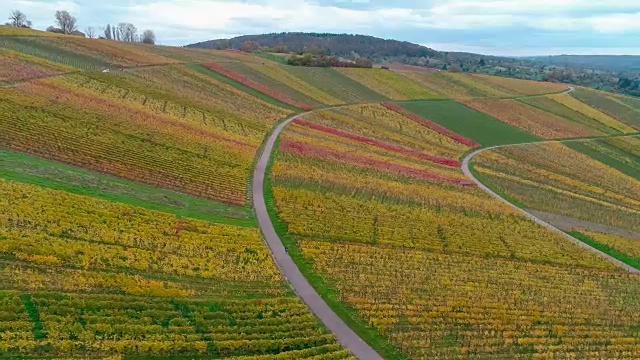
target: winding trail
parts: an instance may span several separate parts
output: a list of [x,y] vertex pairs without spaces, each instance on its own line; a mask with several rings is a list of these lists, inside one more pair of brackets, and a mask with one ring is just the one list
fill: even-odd
[[568,234],[551,224],[543,220],[523,209],[513,204],[492,190],[478,179],[474,175],[470,168],[471,160],[477,155],[485,151],[508,147],[523,146],[535,144],[558,143],[604,139],[614,137],[640,136],[640,134],[622,134],[619,135],[572,139],[562,140],[562,139],[503,145],[492,146],[476,150],[466,155],[462,162],[461,167],[464,174],[475,183],[480,188],[495,198],[510,206],[512,208],[520,212],[526,217],[532,221],[544,227],[565,237],[565,238],[581,247],[598,254],[599,255],[631,273],[640,275],[640,270],[633,267],[587,244]]
[[252,189],[253,204],[259,226],[278,267],[293,289],[322,323],[335,335],[336,339],[356,357],[362,360],[382,360],[383,358],[354,332],[325,302],[305,278],[286,251],[282,242],[277,234],[271,221],[267,210],[264,195],[264,186],[265,174],[273,148],[277,139],[284,127],[307,112],[290,117],[278,125],[271,133],[264,147],[254,170]]

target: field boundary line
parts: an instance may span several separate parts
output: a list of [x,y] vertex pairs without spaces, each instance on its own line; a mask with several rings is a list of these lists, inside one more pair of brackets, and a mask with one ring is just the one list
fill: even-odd
[[522,143],[499,145],[491,146],[475,150],[466,155],[462,161],[461,169],[466,176],[475,183],[481,189],[493,197],[508,205],[521,213],[530,220],[552,231],[561,235],[570,241],[581,247],[597,254],[625,270],[636,275],[640,275],[640,269],[635,268],[596,248],[561,230],[552,224],[541,219],[524,209],[512,203],[491,189],[476,177],[470,167],[471,161],[474,157],[485,151],[509,147],[524,146],[537,144],[575,142],[595,140],[619,137],[627,137],[640,136],[637,132],[630,134],[621,134],[597,137],[593,137],[566,139],[545,140],[541,141]]

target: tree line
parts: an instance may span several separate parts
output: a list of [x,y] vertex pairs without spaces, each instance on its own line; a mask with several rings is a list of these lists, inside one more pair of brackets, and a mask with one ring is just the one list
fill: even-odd
[[[134,24],[126,22],[121,22],[115,25],[108,24],[99,31],[96,27],[92,26],[85,27],[85,32],[78,31],[77,18],[73,16],[66,10],[57,10],[54,16],[55,24],[46,28],[46,31],[50,32],[73,35],[92,38],[98,38],[131,43],[136,42],[140,42],[148,44],[156,44],[156,37],[154,31],[148,29],[139,34],[137,28]],[[24,28],[32,28],[32,23],[22,11],[18,10],[13,10],[9,17],[9,22],[5,23],[6,26],[10,26]]]

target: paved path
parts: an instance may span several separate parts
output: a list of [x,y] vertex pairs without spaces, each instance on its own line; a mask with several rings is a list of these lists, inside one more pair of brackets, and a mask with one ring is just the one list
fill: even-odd
[[[640,275],[640,270],[630,266],[611,256],[583,242],[559,229],[553,225],[541,219],[521,208],[511,203],[493,191],[476,178],[469,168],[471,160],[477,155],[485,151],[500,148],[512,146],[522,146],[534,144],[539,144],[557,142],[583,141],[588,139],[572,139],[568,140],[556,140],[544,141],[516,144],[501,145],[482,148],[474,151],[469,154],[463,159],[461,167],[464,174],[473,181],[483,190],[495,198],[500,200],[523,214],[529,219],[542,226],[563,236],[574,243],[584,248],[596,253],[624,269],[632,273]],[[640,136],[637,134],[630,134],[628,135],[618,135],[621,136]],[[613,136],[599,137],[602,138],[615,137]],[[589,138],[593,140],[599,138]]]
[[265,173],[276,139],[286,125],[304,113],[290,118],[278,125],[270,135],[261,153],[254,172],[252,187],[253,202],[258,223],[269,248],[281,272],[294,290],[310,309],[335,336],[340,343],[359,359],[364,360],[382,360],[383,358],[356,334],[325,302],[309,283],[297,267],[289,255],[285,251],[281,240],[276,233],[267,211],[264,196],[264,185]]
[[564,231],[583,230],[595,232],[606,233],[634,239],[640,240],[640,232],[629,230],[623,228],[615,227],[599,223],[584,220],[554,213],[531,209],[524,209],[528,212],[548,222],[553,224],[560,229]]

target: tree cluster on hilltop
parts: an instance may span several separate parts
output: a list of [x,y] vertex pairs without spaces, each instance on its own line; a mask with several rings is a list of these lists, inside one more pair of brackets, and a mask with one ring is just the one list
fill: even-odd
[[340,58],[334,56],[320,55],[309,53],[299,54],[290,56],[287,61],[287,64],[296,66],[319,67],[344,67],[367,68],[372,68],[373,65],[372,61],[365,59],[356,59],[352,61],[341,60]]
[[18,10],[13,10],[9,18],[9,22],[5,23],[5,25],[10,26],[24,28],[31,28],[32,24],[32,22],[31,21],[27,19],[26,15],[22,12]]
[[[151,30],[145,30],[142,34],[138,34],[136,26],[130,23],[124,22],[119,23],[113,26],[107,24],[102,33],[104,35],[99,35],[98,31],[95,27],[91,26],[86,27],[84,33],[78,30],[77,23],[78,19],[65,10],[57,10],[54,16],[56,26],[51,26],[47,27],[46,31],[51,32],[93,38],[97,37],[124,42],[140,42],[150,44],[156,44],[156,38],[155,33]],[[9,20],[5,25],[14,27],[31,28],[32,23],[23,12],[17,10],[13,10],[10,15]]]

